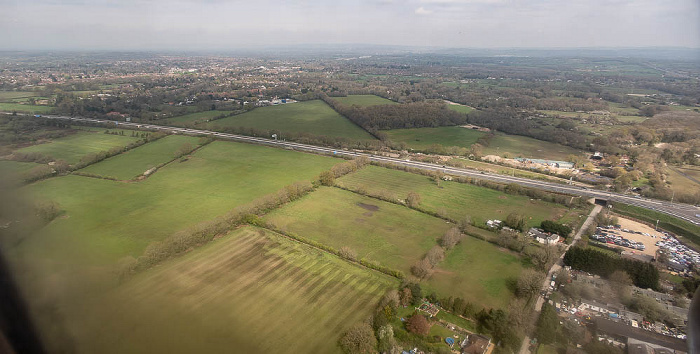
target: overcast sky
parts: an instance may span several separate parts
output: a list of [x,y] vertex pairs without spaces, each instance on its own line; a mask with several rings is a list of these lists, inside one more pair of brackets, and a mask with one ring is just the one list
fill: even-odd
[[700,47],[700,0],[372,0],[306,0],[288,1],[240,0],[0,0],[0,50],[29,49],[99,49],[172,50],[233,49],[244,47],[307,44],[377,44],[448,47],[633,47],[666,46]]

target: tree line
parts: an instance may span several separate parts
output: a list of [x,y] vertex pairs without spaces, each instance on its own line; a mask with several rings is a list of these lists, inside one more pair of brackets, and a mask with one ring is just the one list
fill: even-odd
[[579,247],[573,247],[568,250],[564,256],[564,264],[575,269],[599,275],[606,278],[618,270],[625,270],[630,276],[634,284],[639,287],[645,289],[650,288],[655,290],[659,290],[659,274],[658,270],[653,264],[636,260],[622,258],[592,249]]

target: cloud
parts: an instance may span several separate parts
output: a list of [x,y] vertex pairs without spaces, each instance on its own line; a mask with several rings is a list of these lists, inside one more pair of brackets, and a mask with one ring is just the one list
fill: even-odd
[[481,4],[498,3],[502,3],[507,0],[420,0],[421,3],[435,4],[444,5],[448,5],[469,4]]
[[433,13],[433,11],[429,10],[427,10],[423,7],[421,6],[415,10],[415,14],[422,15],[428,15]]

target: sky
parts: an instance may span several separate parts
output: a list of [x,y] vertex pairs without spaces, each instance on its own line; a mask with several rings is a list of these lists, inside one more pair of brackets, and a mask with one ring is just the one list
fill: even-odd
[[311,44],[365,44],[455,48],[514,48],[649,47],[700,47],[700,0],[365,0],[303,0],[289,1],[245,0],[0,0],[0,50],[50,49],[83,50],[219,50]]

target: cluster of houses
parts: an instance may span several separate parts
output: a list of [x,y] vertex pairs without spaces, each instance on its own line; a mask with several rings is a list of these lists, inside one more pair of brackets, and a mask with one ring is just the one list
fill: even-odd
[[643,243],[627,239],[621,236],[620,231],[642,234],[647,236],[651,236],[649,234],[620,228],[620,225],[610,225],[608,226],[598,226],[596,229],[596,233],[590,237],[591,239],[599,242],[621,246],[639,250],[645,250],[646,247]]
[[552,233],[547,233],[540,229],[534,227],[529,229],[527,235],[534,238],[538,243],[549,245],[553,245],[560,241],[561,237],[559,235]]
[[679,272],[684,272],[689,270],[693,267],[700,265],[700,254],[694,250],[682,244],[674,237],[664,232],[661,240],[655,243],[659,248],[659,252],[665,253],[668,257],[667,265],[671,270]]

